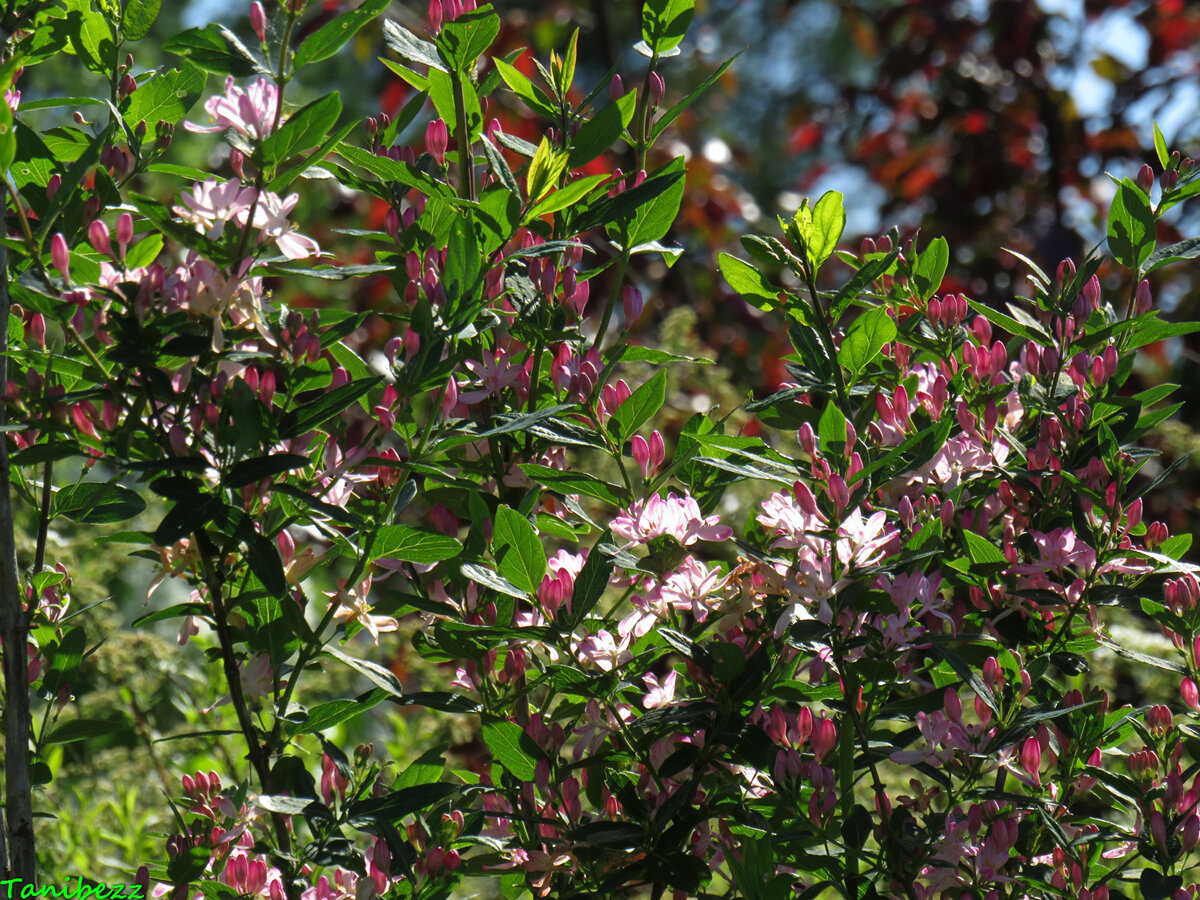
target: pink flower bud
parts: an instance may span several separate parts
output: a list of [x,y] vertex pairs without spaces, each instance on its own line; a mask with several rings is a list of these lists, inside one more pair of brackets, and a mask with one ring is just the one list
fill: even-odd
[[435,32],[439,31],[443,22],[444,12],[442,0],[430,0],[427,11],[427,16],[431,29]]
[[46,196],[47,200],[52,200],[60,186],[62,180],[60,175],[56,173],[49,178],[46,187]]
[[261,44],[266,42],[266,16],[264,8],[262,4],[259,0],[253,0],[250,6],[250,22],[253,29]]
[[614,102],[624,96],[625,90],[621,76],[615,73],[610,83],[610,97]]
[[1154,182],[1154,172],[1148,164],[1144,164],[1139,171],[1136,180],[1136,184],[1144,193],[1149,194]]
[[30,318],[27,330],[28,338],[32,344],[39,348],[45,348],[46,328],[45,316],[41,313],[34,313]]
[[1139,284],[1135,294],[1135,314],[1139,316],[1147,314],[1151,311],[1153,303],[1150,286],[1148,281],[1143,279]]
[[1022,767],[1033,779],[1036,785],[1041,785],[1039,771],[1041,763],[1042,749],[1036,737],[1031,736],[1025,740],[1020,751],[1020,762]]
[[1074,262],[1069,257],[1061,261],[1058,267],[1056,275],[1056,280],[1060,286],[1066,285],[1075,275],[1077,271]]
[[799,428],[797,433],[798,441],[806,454],[811,458],[816,458],[817,454],[817,442],[814,430],[812,426],[809,422],[803,422]]
[[624,287],[622,296],[625,319],[627,324],[632,325],[641,316],[644,305],[644,301],[640,290],[633,286],[629,285]]
[[448,381],[442,400],[440,408],[442,418],[449,418],[453,410],[458,404],[458,390],[456,381],[452,375]]
[[838,737],[838,731],[833,719],[823,718],[814,724],[811,739],[811,745],[814,756],[820,762],[834,747],[837,743]]
[[657,72],[652,71],[649,75],[648,83],[650,96],[653,106],[657,107],[661,104],[665,94],[665,81],[661,75]]
[[136,91],[138,87],[136,80],[133,75],[127,73],[121,78],[118,88],[118,97],[119,101],[123,101]]
[[105,256],[112,257],[111,237],[108,227],[102,220],[96,219],[89,225],[89,241],[94,249],[99,253]]
[[639,434],[635,434],[631,440],[631,454],[642,472],[643,478],[648,479],[651,477],[650,449],[647,441]]
[[61,232],[55,234],[51,241],[51,259],[54,266],[60,273],[65,281],[70,281],[70,269],[68,248],[64,237]]
[[134,234],[132,216],[127,212],[121,214],[117,220],[117,237],[121,258],[123,259],[125,255],[127,247],[131,242]]
[[426,149],[439,165],[444,165],[449,136],[447,124],[439,117],[430,122],[426,128],[425,139]]

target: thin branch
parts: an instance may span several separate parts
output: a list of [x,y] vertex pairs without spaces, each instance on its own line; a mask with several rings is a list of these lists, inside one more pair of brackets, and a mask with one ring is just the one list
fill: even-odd
[[[36,859],[29,764],[30,710],[27,652],[28,628],[23,610],[17,568],[7,437],[0,435],[0,643],[3,649],[5,744],[5,811],[7,815],[7,873],[33,885],[36,879]],[[0,321],[7,322],[11,305],[7,277],[7,246],[0,240]],[[0,327],[0,386],[8,381],[8,348],[7,329]],[[8,205],[6,200],[0,212],[0,236],[7,233]],[[7,424],[7,398],[0,394],[0,427]]]

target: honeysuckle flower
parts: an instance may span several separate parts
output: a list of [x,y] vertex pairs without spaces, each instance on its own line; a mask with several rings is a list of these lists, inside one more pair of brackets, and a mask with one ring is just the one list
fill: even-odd
[[[270,191],[262,191],[258,197],[258,202],[254,209],[253,226],[260,231],[262,238],[274,240],[280,253],[290,259],[300,259],[320,255],[320,248],[316,241],[299,233],[287,217],[298,203],[299,195],[294,193],[283,199]],[[243,225],[248,213],[241,213]]]
[[708,609],[707,599],[722,589],[727,579],[721,577],[720,569],[714,567],[710,569],[690,555],[685,561],[667,576],[661,588],[662,598],[678,609],[692,612],[698,622],[703,622],[707,617]]
[[219,240],[229,222],[243,223],[255,198],[255,190],[235,180],[220,181],[214,177],[193,185],[190,191],[180,195],[184,206],[176,206],[171,209],[182,219],[195,225],[197,231],[210,240]]
[[686,493],[682,498],[671,492],[664,498],[656,494],[645,500],[638,500],[623,514],[612,521],[610,526],[613,532],[633,544],[648,542],[659,536],[670,535],[686,546],[699,540],[714,541],[728,541],[734,533],[730,527],[719,525],[719,515],[703,517],[696,500]]
[[673,669],[665,676],[661,682],[652,674],[648,673],[643,676],[643,680],[648,690],[643,699],[643,707],[647,709],[662,708],[674,703],[677,675]]
[[379,634],[383,632],[395,632],[400,625],[394,617],[373,615],[367,599],[373,579],[369,576],[351,591],[346,591],[344,579],[339,579],[338,590],[326,593],[338,606],[333,615],[334,621],[343,624],[357,622],[370,633],[377,647]]
[[206,126],[184,121],[184,127],[190,131],[200,133],[220,132],[231,129],[252,140],[259,140],[270,135],[278,107],[278,91],[274,82],[268,77],[261,77],[252,82],[245,91],[235,85],[233,76],[227,76],[224,95],[211,96],[205,103],[205,111],[214,119],[214,124]]
[[459,386],[458,401],[469,406],[479,402],[488,397],[497,395],[507,387],[517,380],[521,373],[520,365],[514,364],[513,355],[506,349],[497,349],[494,353],[489,355],[482,361],[471,359],[465,360],[463,364],[476,378],[479,387],[466,390]]

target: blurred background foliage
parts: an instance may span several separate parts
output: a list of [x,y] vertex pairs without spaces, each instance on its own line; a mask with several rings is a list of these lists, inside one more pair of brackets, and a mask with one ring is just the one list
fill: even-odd
[[[776,324],[734,295],[716,272],[716,256],[749,229],[774,230],[773,218],[832,188],[847,196],[849,242],[899,226],[902,235],[946,236],[953,254],[944,288],[998,306],[1023,293],[1024,264],[1000,248],[1012,248],[1051,271],[1066,255],[1077,259],[1101,241],[1115,177],[1129,177],[1153,158],[1152,121],[1184,155],[1200,156],[1200,5],[1172,0],[699,0],[696,18],[679,56],[664,63],[668,102],[687,93],[734,53],[741,55],[701,100],[673,124],[650,167],[682,154],[689,160],[685,202],[670,238],[684,252],[670,269],[655,256],[632,273],[647,298],[634,338],[719,362],[673,370],[673,427],[716,405],[723,413],[786,382],[787,338]],[[243,767],[220,732],[233,724],[213,667],[203,665],[204,635],[181,649],[172,631],[128,627],[141,613],[153,566],[118,566],[122,546],[104,547],[63,531],[52,546],[72,571],[75,608],[114,598],[85,613],[93,645],[88,683],[73,686],[83,717],[113,720],[114,731],[103,741],[63,746],[45,761],[56,776],[35,805],[59,815],[42,821],[40,851],[49,873],[79,872],[119,882],[141,861],[159,855],[170,824],[163,792],[177,795],[180,772]],[[579,27],[578,99],[615,69],[627,86],[640,85],[646,60],[630,49],[641,7],[632,0],[497,3],[505,22],[495,55],[528,44],[543,61]],[[339,55],[303,71],[288,97],[298,104],[339,85],[346,116],[396,115],[413,91],[378,60],[385,51],[378,23],[364,30]],[[337,230],[382,227],[384,206],[318,179],[301,182],[300,227],[345,262],[371,262],[371,247]],[[1186,407],[1158,436],[1165,455],[1142,470],[1149,477],[1200,446],[1196,345],[1177,340],[1146,349],[1137,369],[1141,384],[1178,381]],[[467,758],[476,749],[468,727],[407,709],[359,720],[361,732],[329,734],[343,748],[372,739],[381,758],[400,764],[441,743]],[[135,73],[179,62],[156,48],[180,29],[220,20],[254,45],[243,0],[165,3],[153,33],[136,47]],[[307,279],[269,285],[277,299],[294,307],[336,304],[359,311],[390,309],[396,298],[386,277],[330,283]],[[1195,532],[1200,474],[1193,464],[1147,500],[1146,520],[1163,519],[1173,533]],[[86,96],[88,74],[66,54],[18,82],[25,103],[64,92]],[[1200,304],[1196,267],[1174,266],[1154,274],[1154,296],[1171,318],[1195,318]],[[418,657],[403,634],[386,636],[379,655],[411,690],[452,677]],[[214,137],[177,134],[173,160],[229,176],[227,147]],[[1116,688],[1118,702],[1153,702],[1171,697],[1174,685],[1136,683],[1119,667],[1091,676]],[[486,111],[509,133],[534,140],[546,126],[508,94]],[[1167,214],[1158,237],[1162,245],[1200,233],[1200,217],[1184,205]],[[355,3],[313,0],[301,38]],[[368,356],[390,337],[382,319],[369,319],[355,336]],[[348,677],[331,672],[306,703],[354,692]],[[133,187],[166,199],[183,189],[181,180],[159,175]],[[386,14],[420,31],[424,4],[395,2]],[[419,147],[430,112],[425,109],[405,135]],[[1100,270],[1107,291],[1127,292],[1119,273]],[[27,120],[46,128],[61,110],[33,111]],[[731,424],[754,432],[754,419],[742,412]],[[534,75],[529,53],[516,66]],[[602,275],[590,296],[607,295]],[[1163,639],[1147,624],[1148,645]],[[633,158],[610,159],[628,171]],[[206,119],[198,104],[188,118]],[[313,771],[322,750],[313,742]]]

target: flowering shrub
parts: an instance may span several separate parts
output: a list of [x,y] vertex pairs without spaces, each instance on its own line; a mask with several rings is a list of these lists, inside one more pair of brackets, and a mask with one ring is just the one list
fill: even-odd
[[[370,0],[299,38],[305,2],[250,7],[258,48],[215,26],[187,31],[164,45],[183,62],[135,77],[121,50],[149,30],[159,4],[131,0],[122,8],[73,3],[76,53],[113,87],[106,126],[70,132],[80,152],[64,165],[17,108],[0,108],[0,157],[13,174],[7,215],[18,230],[0,249],[8,304],[5,411],[12,490],[36,512],[40,539],[16,584],[9,486],[3,491],[7,869],[34,879],[30,783],[46,780],[45,748],[94,735],[104,724],[65,715],[88,641],[70,611],[70,573],[45,554],[47,528],[58,518],[104,525],[141,515],[154,494],[166,509],[154,528],[118,535],[190,592],[188,602],[159,601],[141,623],[180,619],[179,641],[208,640],[245,753],[225,771],[182,773],[171,806],[178,827],[138,879],[173,897],[449,897],[466,877],[499,879],[503,896],[915,897],[1196,897],[1188,872],[1200,834],[1196,712],[1200,710],[1200,582],[1182,557],[1192,541],[1142,517],[1144,435],[1173,412],[1167,387],[1126,391],[1137,348],[1199,327],[1160,319],[1146,277],[1160,266],[1196,256],[1197,240],[1156,248],[1156,217],[1200,189],[1196,166],[1159,145],[1159,189],[1150,169],[1119,183],[1108,224],[1108,251],[1044,272],[1027,259],[1033,295],[1003,311],[939,290],[950,254],[945,240],[902,241],[897,231],[843,251],[843,198],[831,192],[719,262],[727,283],[785,328],[795,351],[783,389],[748,404],[764,432],[732,435],[718,413],[693,415],[677,434],[658,429],[673,367],[704,364],[626,340],[643,298],[625,278],[634,254],[676,255],[664,241],[683,195],[683,158],[643,171],[654,143],[698,92],[667,108],[660,67],[685,36],[691,0],[647,0],[639,48],[650,61],[638,90],[616,78],[579,101],[574,89],[577,36],[529,77],[509,59],[486,56],[501,24],[489,5],[433,0],[423,30],[383,22],[389,67],[420,93],[400,116],[369,119],[366,148],[352,142],[336,92],[295,108],[287,89],[304,65],[330,57],[388,5]],[[464,761],[435,747],[405,768],[381,761],[370,745],[340,748],[328,734],[383,703],[469,716],[486,751]],[[302,193],[328,179],[387,205],[383,230],[361,230],[374,261],[342,265],[290,220]],[[270,295],[275,278],[348,280],[382,273],[394,289],[378,354],[362,340],[363,315],[287,308]],[[1180,685],[1178,704],[1132,710],[1086,680],[1091,658],[1111,651],[1170,672]],[[61,11],[36,3],[10,42],[3,87],[55,50]],[[444,690],[409,691],[388,665],[386,636],[420,615],[413,647],[445,670]],[[1134,653],[1108,634],[1109,607],[1147,616],[1175,642],[1174,660]],[[229,142],[228,175],[166,163],[178,123]],[[486,98],[504,89],[551,125],[536,146],[485,121]],[[321,672],[345,666],[371,687],[355,698],[321,698]],[[587,174],[617,143],[629,147],[637,171]],[[1112,263],[1131,272],[1128,296],[1106,294],[1097,272]],[[728,511],[721,499],[739,481],[765,485],[754,504]],[[137,192],[149,172],[178,180],[166,201]],[[422,149],[402,142],[430,103]],[[225,87],[193,110],[213,72]],[[640,384],[622,376],[632,362],[653,368]]]

